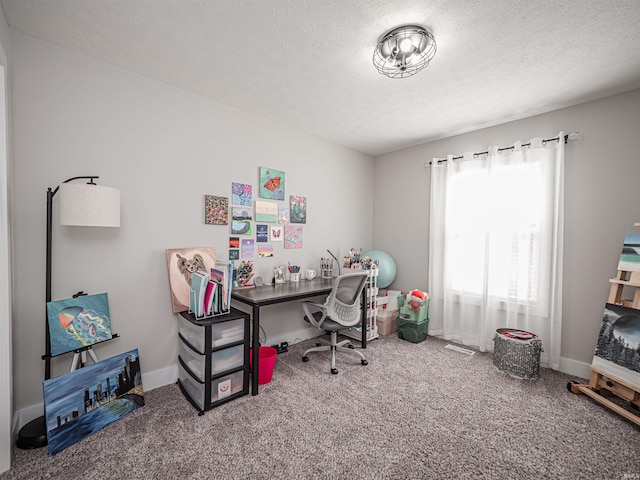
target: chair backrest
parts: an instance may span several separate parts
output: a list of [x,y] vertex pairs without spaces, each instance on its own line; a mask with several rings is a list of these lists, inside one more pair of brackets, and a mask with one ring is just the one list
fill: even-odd
[[355,271],[357,272],[340,275],[336,278],[331,291],[325,303],[325,307],[327,314],[332,320],[345,326],[353,326],[360,322],[361,318],[360,309],[361,304],[360,297],[366,283],[368,276],[368,271]]

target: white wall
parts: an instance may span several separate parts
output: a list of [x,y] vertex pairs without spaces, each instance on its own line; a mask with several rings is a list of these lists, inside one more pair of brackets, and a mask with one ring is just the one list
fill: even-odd
[[10,164],[9,127],[10,123],[7,74],[8,70],[9,32],[3,13],[0,13],[0,474],[10,468],[11,451],[13,447],[12,421],[13,406],[11,325],[10,244],[11,225],[10,216],[10,183],[11,171]]
[[565,228],[563,325],[561,354],[566,371],[571,371],[575,363],[590,364],[609,290],[609,279],[614,277],[625,234],[640,231],[633,223],[640,221],[640,163],[638,153],[638,134],[640,130],[640,89],[630,92],[541,115],[428,143],[375,158],[374,247],[389,252],[397,263],[398,274],[392,287],[403,290],[416,288],[427,289],[430,170],[423,165],[434,157],[442,158],[448,154],[483,151],[490,145],[509,146],[515,141],[541,136],[552,137],[562,130],[580,132],[581,140],[567,143],[565,151]]
[[[314,268],[327,249],[343,253],[353,246],[371,247],[372,235],[373,158],[177,89],[20,34],[12,36],[14,128],[14,260],[16,267],[13,294],[16,410],[42,403],[45,303],[45,191],[72,176],[100,175],[99,184],[120,188],[122,199],[121,229],[109,229],[53,226],[53,299],[67,298],[79,290],[109,293],[112,327],[121,337],[94,349],[101,359],[138,347],[144,375],[176,368],[177,356],[177,318],[171,311],[165,248],[214,246],[221,257],[228,257],[229,227],[204,225],[204,194],[231,196],[231,182],[251,183],[256,189],[259,165],[286,171],[286,193],[308,197],[308,222],[304,227],[304,249],[284,251],[282,243],[276,245],[276,258],[256,260],[256,272],[270,280],[273,266],[289,261]],[[292,342],[303,327],[299,305],[289,305],[287,309],[268,308],[262,317],[268,341],[276,337]],[[54,376],[68,371],[71,358],[68,354],[53,362]],[[58,210],[54,205],[54,225]]]

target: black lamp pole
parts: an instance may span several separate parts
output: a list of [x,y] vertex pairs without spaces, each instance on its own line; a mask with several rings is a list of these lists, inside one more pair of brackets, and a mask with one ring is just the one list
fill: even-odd
[[[46,327],[45,354],[43,358],[45,361],[45,380],[51,379],[51,346],[49,325],[48,320],[48,316],[46,312],[46,304],[52,300],[52,244],[53,205],[53,199],[61,186],[57,186],[53,191],[50,186],[47,191],[46,238],[46,281],[45,294],[46,298],[45,309],[45,323]],[[94,181],[99,176],[78,176],[66,180],[61,183],[67,183],[74,180],[81,179],[85,179],[89,180],[87,184],[96,185]]]
[[[49,325],[46,310],[46,303],[50,302],[52,298],[52,263],[51,259],[52,255],[52,234],[53,212],[53,199],[60,187],[53,189],[49,187],[47,191],[46,232],[46,278],[45,294],[46,298],[45,309],[45,326],[46,330],[45,347],[45,353],[42,357],[45,361],[45,380],[51,379],[51,346]],[[20,429],[18,438],[16,442],[17,447],[23,449],[30,449],[39,448],[47,445],[47,434],[45,417],[41,416],[27,423]],[[86,183],[95,185],[94,179],[100,178],[97,176],[81,176],[68,179],[61,183],[67,183],[74,180],[81,179],[85,179],[90,180]]]

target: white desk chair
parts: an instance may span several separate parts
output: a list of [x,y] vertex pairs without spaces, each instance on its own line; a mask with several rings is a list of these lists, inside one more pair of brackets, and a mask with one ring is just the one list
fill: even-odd
[[331,374],[338,374],[335,364],[337,350],[361,356],[361,365],[367,365],[368,363],[364,355],[359,351],[355,349],[350,340],[345,340],[338,343],[337,338],[338,332],[356,325],[361,321],[361,295],[366,283],[368,275],[368,271],[358,271],[353,273],[344,274],[337,277],[329,294],[324,304],[320,304],[307,301],[301,303],[305,315],[304,320],[316,327],[325,331],[330,334],[330,342],[322,338],[318,340],[316,347],[310,348],[304,352],[302,359],[306,363],[309,359],[307,354],[316,351],[331,351]]

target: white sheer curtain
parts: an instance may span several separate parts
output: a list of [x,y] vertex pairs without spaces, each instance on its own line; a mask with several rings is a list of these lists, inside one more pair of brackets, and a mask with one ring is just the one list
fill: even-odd
[[491,147],[485,155],[465,154],[461,160],[448,156],[446,162],[432,161],[429,248],[430,334],[467,345],[477,346],[482,351],[493,351],[493,339],[498,328],[514,328],[526,330],[539,336],[543,343],[542,363],[555,369],[559,367],[560,356],[562,301],[563,209],[564,134],[559,132],[557,140],[532,139],[528,145],[518,142],[510,149]]

